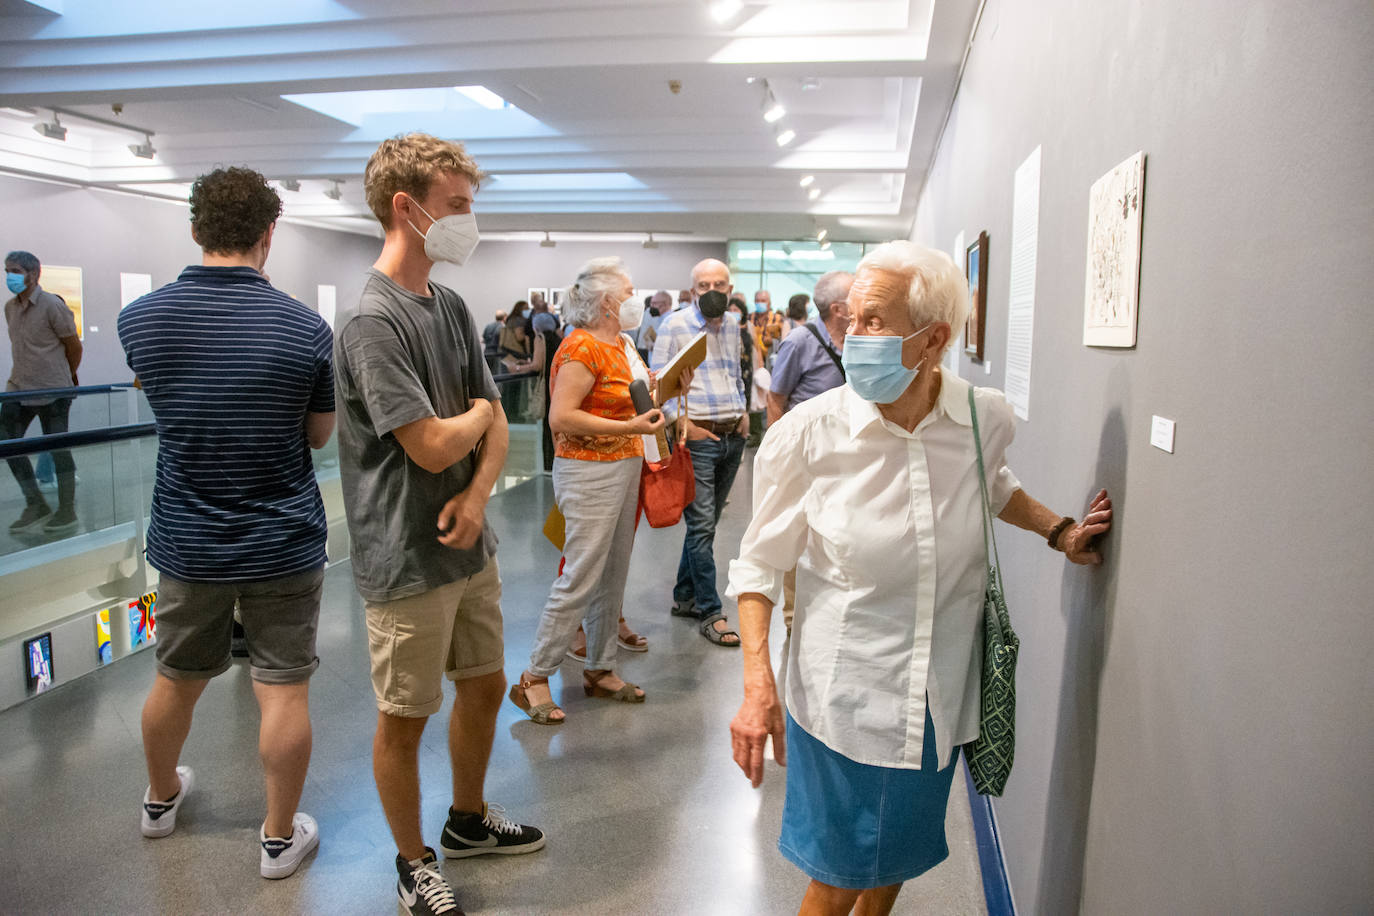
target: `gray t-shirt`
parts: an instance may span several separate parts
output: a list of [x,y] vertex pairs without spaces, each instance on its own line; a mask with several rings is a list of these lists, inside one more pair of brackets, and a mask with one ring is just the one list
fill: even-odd
[[380,602],[415,596],[482,571],[498,540],[488,524],[480,541],[468,550],[456,550],[438,543],[438,516],[446,501],[469,486],[474,472],[475,451],[436,475],[411,462],[391,432],[398,427],[432,416],[447,418],[466,412],[475,398],[500,399],[483,357],[482,344],[466,305],[456,293],[431,281],[432,296],[419,296],[401,287],[376,269],[371,269],[357,307],[345,309],[337,319],[334,356],[341,482],[350,534],[352,566],[359,591],[366,600]]

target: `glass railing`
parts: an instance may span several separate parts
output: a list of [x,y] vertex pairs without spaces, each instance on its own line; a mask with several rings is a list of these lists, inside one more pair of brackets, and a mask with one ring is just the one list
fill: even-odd
[[[155,637],[155,597],[158,575],[144,560],[145,535],[156,473],[157,435],[144,393],[126,385],[10,394],[9,400],[71,397],[68,433],[42,435],[35,419],[26,437],[0,440],[0,457],[11,464],[0,472],[0,710],[51,684],[61,683],[146,647]],[[498,493],[533,479],[544,469],[542,377],[537,371],[496,376],[503,404],[507,406],[511,445],[503,472],[494,489]],[[329,527],[327,553],[331,565],[349,557],[349,541],[340,481],[337,435],[312,455]],[[16,480],[22,464],[35,470],[42,455],[69,454],[75,467],[70,503],[76,517],[72,523],[52,524],[61,507],[61,483],[39,484],[39,492],[48,512],[19,527],[30,502]],[[48,680],[29,681],[28,666],[46,653]],[[21,669],[8,674],[4,668],[17,664]]]

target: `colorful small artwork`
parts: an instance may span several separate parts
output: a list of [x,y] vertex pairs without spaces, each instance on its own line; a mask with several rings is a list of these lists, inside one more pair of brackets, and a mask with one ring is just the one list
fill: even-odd
[[29,692],[34,694],[43,692],[50,688],[54,683],[51,632],[26,640],[23,645],[26,664],[26,682]]
[[156,591],[147,594],[135,601],[131,601],[128,606],[128,610],[130,626],[130,647],[135,649],[146,644],[150,644],[156,640],[155,624]]
[[110,620],[110,609],[106,608],[99,611],[95,618],[96,643],[98,662],[102,665],[109,664],[112,660],[112,650]]
[[39,284],[47,292],[56,294],[62,297],[73,315],[79,338],[84,340],[83,305],[83,289],[82,268],[50,265],[44,264],[41,269]]

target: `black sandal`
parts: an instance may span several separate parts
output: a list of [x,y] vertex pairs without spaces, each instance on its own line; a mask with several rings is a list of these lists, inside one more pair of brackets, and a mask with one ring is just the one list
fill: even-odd
[[[736,648],[740,647],[740,638],[738,633],[732,630],[718,630],[713,626],[716,621],[726,619],[724,613],[717,613],[702,619],[699,625],[700,632],[709,641],[718,646]],[[731,636],[735,637],[733,642],[726,640]]]

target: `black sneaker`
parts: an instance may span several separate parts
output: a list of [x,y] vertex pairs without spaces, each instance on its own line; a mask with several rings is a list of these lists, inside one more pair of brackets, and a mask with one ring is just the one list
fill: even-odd
[[42,529],[45,535],[56,537],[66,537],[76,533],[79,527],[79,521],[73,508],[69,507],[60,507],[57,511],[47,520]]
[[521,854],[535,851],[545,846],[545,835],[536,828],[517,824],[507,818],[501,805],[484,803],[483,815],[456,812],[451,808],[441,839],[440,847],[446,858],[460,858],[488,854]]
[[53,512],[46,503],[32,503],[27,505],[20,517],[9,526],[9,531],[16,534],[33,528],[50,516]]
[[400,902],[405,911],[413,916],[464,916],[464,911],[458,906],[451,887],[439,872],[437,859],[433,850],[427,847],[425,853],[419,860],[407,861],[399,853],[396,858],[396,865],[399,875],[397,889]]

